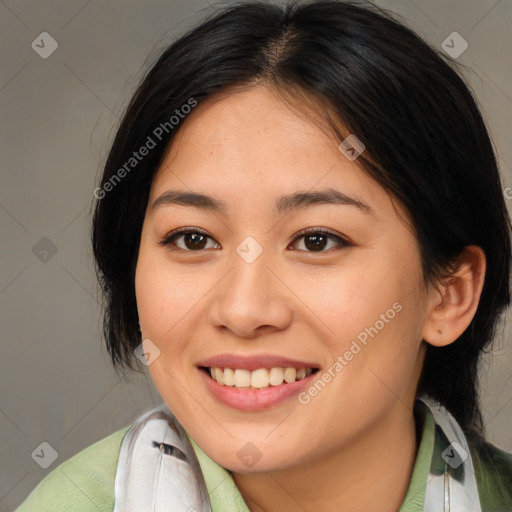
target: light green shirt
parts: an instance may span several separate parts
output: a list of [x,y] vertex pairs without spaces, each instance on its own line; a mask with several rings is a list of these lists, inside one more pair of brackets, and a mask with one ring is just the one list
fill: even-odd
[[[42,480],[15,512],[89,512],[93,511],[112,512],[114,505],[114,490],[118,456],[123,437],[130,425],[91,445],[61,464]],[[483,449],[471,450],[475,468],[483,512],[503,512],[503,499],[511,501],[506,501],[512,511],[512,480],[507,481],[512,475],[512,456],[486,443]],[[422,420],[420,443],[409,487],[399,512],[423,512],[426,485],[433,457],[439,456],[438,451],[444,449],[438,442],[433,415],[426,407],[421,407],[421,422]],[[250,512],[241,495],[230,473],[207,456],[189,436],[191,442],[199,461],[206,483],[213,512]],[[485,460],[486,454],[489,460]]]

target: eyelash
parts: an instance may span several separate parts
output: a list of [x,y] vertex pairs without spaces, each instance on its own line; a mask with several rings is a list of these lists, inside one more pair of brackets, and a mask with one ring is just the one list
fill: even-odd
[[[294,244],[298,240],[308,235],[315,234],[323,235],[330,239],[338,242],[339,246],[346,247],[352,244],[345,239],[327,230],[319,228],[306,228],[298,233],[292,240],[290,244]],[[184,227],[173,231],[163,238],[158,244],[164,246],[175,245],[174,240],[185,234],[197,234],[205,236],[213,240],[206,232],[197,228],[188,227]],[[171,250],[180,250],[186,252],[201,252],[207,249],[201,249],[196,251],[175,247],[177,248]],[[323,250],[321,251],[301,251],[304,252],[308,252],[313,254],[327,252]]]

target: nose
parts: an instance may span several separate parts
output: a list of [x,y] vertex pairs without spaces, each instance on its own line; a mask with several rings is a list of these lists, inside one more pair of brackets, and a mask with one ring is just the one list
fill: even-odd
[[217,328],[227,329],[238,337],[253,339],[263,334],[284,329],[290,324],[292,317],[292,293],[280,277],[279,272],[271,268],[270,262],[264,252],[254,261],[249,263],[235,253],[233,259],[233,267],[216,288],[213,302],[209,314],[211,324]]

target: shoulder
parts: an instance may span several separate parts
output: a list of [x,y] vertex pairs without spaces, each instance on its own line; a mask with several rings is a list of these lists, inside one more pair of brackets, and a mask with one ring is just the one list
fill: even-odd
[[475,469],[475,473],[483,512],[501,512],[504,510],[512,510],[512,454],[506,452],[481,438],[477,438],[469,441],[470,449]]
[[77,512],[94,510],[103,511],[112,511],[114,503],[114,488],[119,450],[122,440],[130,425],[112,434],[89,446],[61,464],[50,473],[37,485],[26,499],[15,512],[67,512],[71,510]]

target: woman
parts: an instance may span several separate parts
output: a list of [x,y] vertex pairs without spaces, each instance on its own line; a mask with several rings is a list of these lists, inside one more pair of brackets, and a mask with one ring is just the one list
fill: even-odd
[[480,354],[491,343],[498,318],[509,303],[510,226],[493,149],[474,99],[454,69],[412,32],[378,9],[328,0],[279,6],[251,2],[224,9],[175,42],[164,52],[135,93],[118,130],[98,189],[92,236],[98,274],[106,298],[105,337],[115,368],[133,368],[136,359],[146,364],[164,403],[121,430],[78,454],[49,475],[18,510],[79,510],[236,511],[503,511],[512,509],[512,456],[485,441],[478,396],[477,369]]

